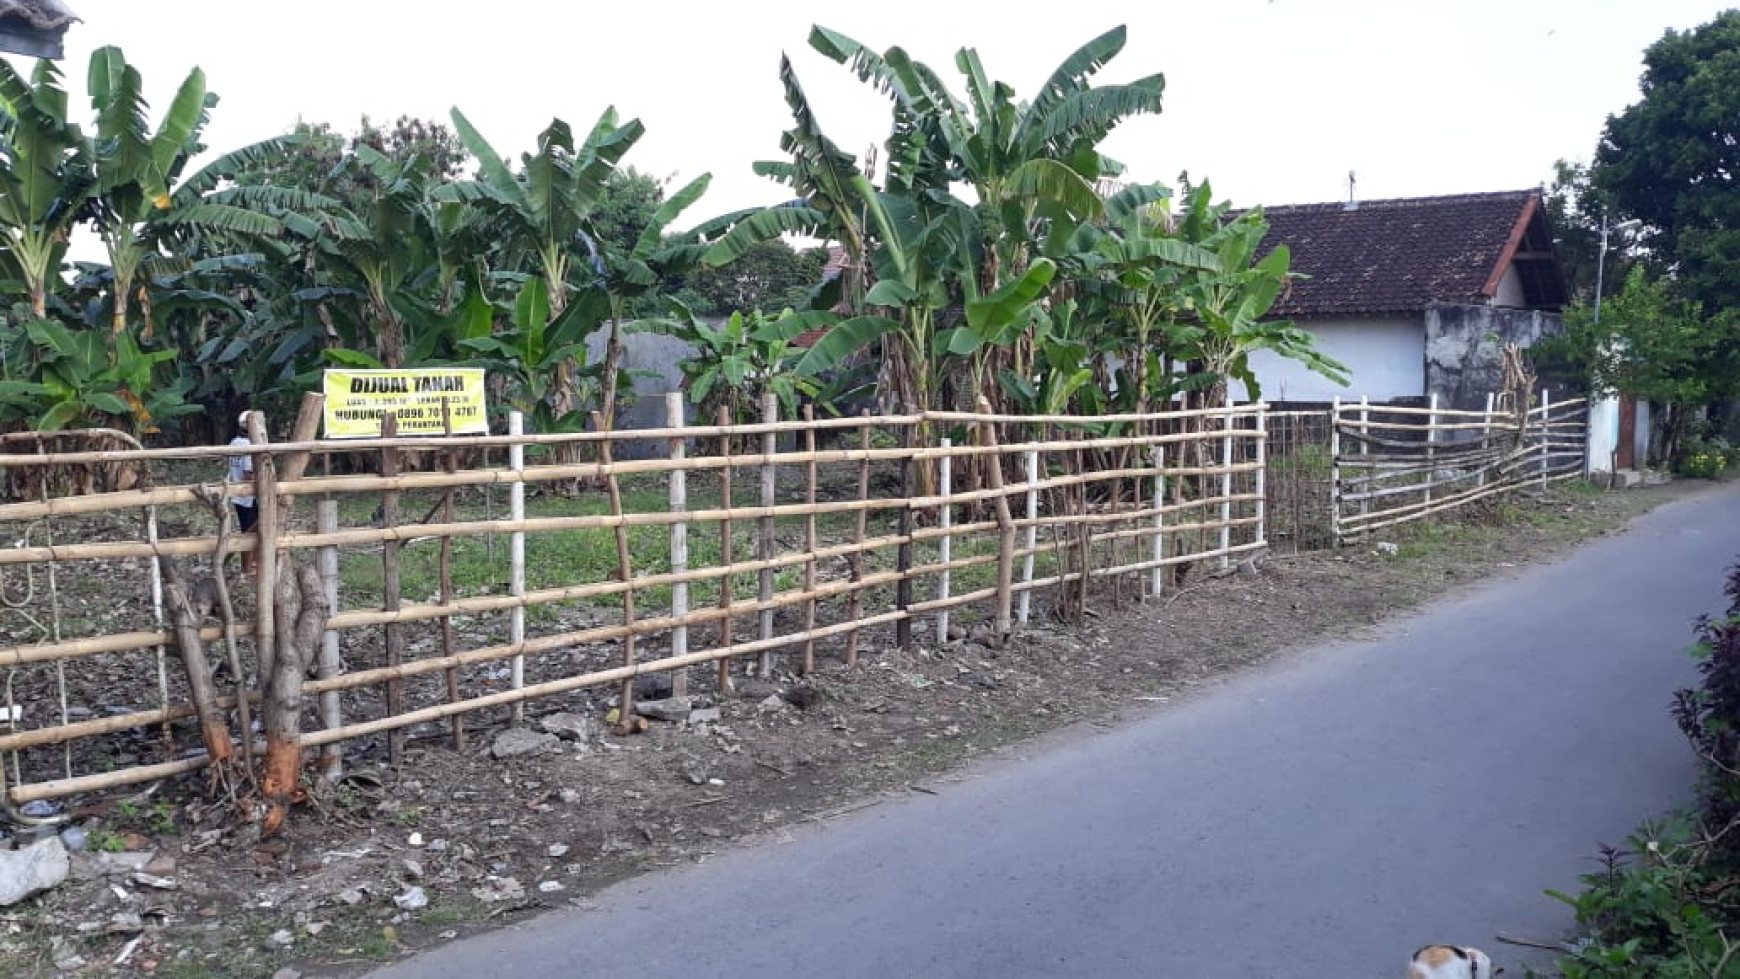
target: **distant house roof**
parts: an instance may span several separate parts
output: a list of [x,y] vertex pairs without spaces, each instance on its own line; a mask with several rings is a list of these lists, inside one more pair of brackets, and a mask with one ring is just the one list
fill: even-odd
[[[846,253],[844,247],[830,244],[827,248],[827,256],[822,272],[822,282],[829,282],[839,277],[846,264]],[[829,327],[816,327],[802,332],[792,340],[792,345],[801,348],[811,347],[827,334]],[[836,307],[836,312],[845,312],[844,307]]]
[[57,59],[63,56],[63,41],[66,30],[80,18],[61,0],[0,0],[0,51],[35,57]]
[[1275,317],[1358,315],[1419,311],[1434,303],[1484,304],[1494,297],[1508,268],[1516,269],[1528,307],[1555,309],[1565,304],[1564,284],[1538,190],[1525,190],[1435,197],[1362,201],[1351,207],[1343,202],[1267,207],[1263,210],[1271,226],[1265,248],[1285,243],[1291,251],[1292,269],[1310,278],[1295,282],[1273,309]]

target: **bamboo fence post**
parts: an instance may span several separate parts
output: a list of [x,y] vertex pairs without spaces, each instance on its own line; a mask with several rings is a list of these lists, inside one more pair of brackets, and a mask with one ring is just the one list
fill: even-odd
[[[441,536],[439,558],[439,600],[443,606],[451,604],[453,597],[453,577],[452,572],[453,538],[447,534]],[[456,648],[456,640],[451,615],[441,615],[438,620],[442,652],[445,657],[452,657]],[[466,749],[463,714],[455,713],[449,721],[455,752],[464,753]],[[443,491],[440,505],[444,524],[453,524],[456,519],[453,488],[450,484]],[[458,668],[448,668],[445,678],[449,703],[457,703],[460,699]],[[451,407],[447,396],[441,399],[441,415],[444,437],[449,440],[453,437]],[[450,444],[445,450],[443,463],[445,472],[451,475],[457,472],[457,460]]]
[[[719,450],[724,464],[720,469],[721,508],[724,514],[719,523],[721,564],[722,568],[717,605],[722,610],[729,610],[733,600],[733,576],[730,570],[733,563],[734,540],[731,513],[733,502],[731,454],[731,433],[727,430],[732,418],[729,406],[721,405],[717,411],[716,425],[723,430],[719,436]],[[732,658],[729,651],[734,642],[734,619],[728,612],[719,618],[718,648],[725,651],[717,661],[717,685],[721,695],[733,689],[730,669]]]
[[[896,584],[896,606],[901,613],[907,612],[912,603],[912,583],[909,573],[912,566],[912,547],[913,515],[910,507],[902,507],[897,519],[897,535],[900,541],[896,554],[898,578]],[[900,496],[904,501],[912,498],[912,466],[911,451],[914,447],[914,426],[902,426],[902,447],[905,451],[900,456]],[[912,644],[912,625],[910,616],[903,615],[896,623],[896,643],[900,649],[909,649]]]
[[1436,457],[1436,441],[1438,418],[1437,414],[1439,399],[1438,394],[1434,392],[1429,396],[1426,438],[1426,454],[1427,476],[1423,493],[1423,501],[1429,504],[1432,500],[1432,488],[1437,474]]
[[1342,412],[1342,404],[1339,394],[1333,398],[1330,416],[1330,528],[1333,548],[1342,546],[1341,519],[1341,442],[1340,423]]
[[1253,418],[1257,434],[1255,439],[1254,502],[1254,514],[1255,518],[1253,542],[1259,545],[1267,545],[1267,465],[1268,461],[1267,440],[1268,434],[1267,409],[1259,406]]
[[[1482,421],[1481,447],[1483,454],[1490,449],[1491,441],[1491,430],[1496,399],[1495,393],[1490,391],[1486,393],[1484,413]],[[1487,472],[1491,467],[1491,462],[1481,462],[1476,482],[1476,487],[1485,487],[1487,480]]]
[[[277,567],[276,537],[278,532],[275,458],[267,451],[257,451],[252,458],[256,504],[256,604],[255,627],[256,655],[259,668],[258,682],[263,692],[270,682],[272,658],[277,650],[274,619]],[[270,441],[263,413],[250,410],[247,422],[248,439],[257,447],[265,447]],[[251,737],[253,732],[246,732],[245,737]]]
[[[683,621],[689,612],[689,594],[687,581],[678,581],[671,586],[672,617],[680,623],[671,630],[671,655],[676,658],[687,654],[688,647],[688,630]],[[670,524],[669,536],[670,570],[673,574],[688,571],[688,526],[685,521]],[[687,471],[680,466],[672,468],[669,474],[669,508],[673,514],[687,511]],[[667,429],[682,429],[687,423],[683,392],[673,391],[666,394]],[[689,670],[685,668],[674,671],[672,677],[672,694],[677,697],[688,697]],[[673,436],[668,442],[668,457],[680,463],[686,456],[686,442],[682,436]]]
[[[1369,403],[1369,397],[1362,395],[1360,402],[1359,420],[1360,430],[1360,449],[1359,453],[1362,459],[1370,454]],[[1363,519],[1369,512],[1369,501],[1362,499],[1359,503],[1359,513]],[[1370,471],[1368,466],[1365,474],[1369,475]]]
[[1539,468],[1541,488],[1544,492],[1548,488],[1551,456],[1551,444],[1552,432],[1550,423],[1551,415],[1551,400],[1549,388],[1542,388],[1541,421],[1541,458]]
[[[622,640],[623,668],[632,668],[637,661],[635,622],[635,597],[628,525],[618,522],[614,528],[619,580],[626,586],[622,592],[625,631]],[[619,479],[612,466],[613,458],[613,439],[605,438],[597,443],[599,468],[603,471],[612,515],[621,518],[623,510]],[[623,678],[620,685],[619,724],[625,730],[629,730],[634,712],[634,678],[632,674]],[[594,410],[591,414],[594,430],[604,431],[604,416]]]
[[816,625],[818,606],[814,593],[816,587],[817,573],[818,526],[814,508],[817,501],[816,431],[814,425],[814,406],[806,403],[803,407],[803,416],[805,423],[805,450],[809,457],[806,476],[806,502],[811,509],[806,514],[806,547],[808,554],[804,567],[804,589],[809,595],[805,604],[806,632],[810,636],[804,640],[802,655],[802,674],[807,675],[814,671],[815,640],[813,635]]
[[[1016,530],[1004,484],[1001,454],[994,451],[986,457],[985,472],[989,481],[989,489],[994,492],[996,518],[1000,533],[997,571],[995,627],[997,649],[1005,648],[1012,631],[1011,619],[1013,566]],[[995,422],[982,422],[982,444],[994,450],[999,446]],[[990,414],[990,404],[982,398],[977,405],[983,414]]]
[[[777,432],[770,430],[763,436],[763,461],[761,469],[760,498],[762,507],[771,507],[776,503],[777,477]],[[764,561],[772,558],[775,547],[775,517],[768,515],[759,519],[757,557]],[[772,568],[764,568],[759,575],[759,597],[763,603],[771,601],[774,592],[775,576]],[[772,427],[778,420],[778,403],[775,394],[765,393],[762,399],[762,421]],[[759,616],[760,638],[764,643],[774,636],[774,612],[772,608],[763,608]],[[759,658],[758,672],[763,679],[773,675],[773,654],[771,649],[764,649]]]
[[1152,462],[1155,472],[1153,479],[1154,498],[1156,503],[1156,511],[1153,517],[1153,531],[1151,549],[1151,560],[1156,562],[1150,573],[1150,595],[1157,598],[1163,594],[1166,568],[1159,562],[1165,559],[1165,520],[1163,507],[1166,499],[1165,444],[1157,444],[1152,447]]
[[[856,515],[854,543],[855,547],[850,556],[850,581],[856,586],[863,579],[864,543],[867,535],[868,509],[870,482],[870,462],[868,455],[871,445],[870,414],[867,409],[860,414],[865,423],[859,427],[859,444],[865,454],[858,466],[858,499],[861,505]],[[862,589],[854,586],[849,593],[848,620],[855,623],[862,618],[863,602]],[[846,662],[848,666],[857,666],[860,631],[855,628],[847,633]]]
[[1219,533],[1219,549],[1223,552],[1218,561],[1222,571],[1230,566],[1230,555],[1224,553],[1231,545],[1231,528],[1225,524],[1231,519],[1231,503],[1230,498],[1233,494],[1233,476],[1232,472],[1234,441],[1230,434],[1235,421],[1232,411],[1235,403],[1229,382],[1225,390],[1223,406],[1226,412],[1222,418],[1222,430],[1226,433],[1222,438],[1221,465],[1225,467],[1221,476],[1220,487],[1222,499],[1219,509],[1221,525]]
[[[163,583],[162,559],[154,554],[147,565],[149,569],[155,627],[160,632],[164,630],[166,623]],[[155,656],[160,707],[167,709],[169,701],[167,654],[165,645],[161,642],[155,645]],[[145,521],[148,541],[155,547],[159,542],[159,529],[157,507],[151,504],[145,508]],[[160,734],[166,751],[174,751],[174,735],[167,716],[161,725]],[[212,562],[213,577],[224,574],[223,555],[215,553]],[[244,683],[243,678],[237,677],[237,683]]]
[[[524,530],[515,530],[510,535],[509,553],[510,563],[510,594],[517,599],[526,595],[526,535]],[[516,478],[510,485],[510,519],[517,524],[525,520],[525,482]],[[526,612],[523,605],[516,604],[510,612],[510,642],[517,648],[524,644],[526,636]],[[525,655],[521,653],[514,656],[511,663],[511,688],[517,690],[525,686]],[[508,447],[509,469],[517,475],[525,471],[524,445],[516,442]],[[518,411],[511,411],[508,418],[509,435],[517,437],[524,435],[524,415]],[[512,722],[514,726],[524,726],[524,701],[519,701],[513,707]]]
[[[945,454],[939,458],[939,472],[938,495],[943,500],[938,507],[938,528],[945,532],[938,539],[938,556],[942,569],[938,576],[938,600],[945,602],[950,598],[952,579],[950,568],[953,536],[947,532],[952,525],[952,508],[947,501],[952,492],[952,457],[946,454],[952,447],[952,439],[944,437],[939,440],[939,445]],[[935,619],[936,642],[939,646],[948,641],[949,621],[949,608],[945,605],[937,611]]]
[[1034,576],[1038,523],[1038,503],[1039,455],[1037,451],[1028,450],[1024,455],[1026,480],[1028,485],[1025,495],[1027,525],[1025,534],[1022,576],[1023,588],[1018,599],[1017,621],[1023,628],[1029,623],[1031,603],[1031,586]]
[[[382,540],[383,586],[383,612],[395,612],[401,607],[400,540]],[[398,668],[403,663],[404,645],[403,626],[390,621],[384,626],[387,667]],[[381,508],[383,529],[397,526],[400,515],[400,492],[390,489],[383,492]],[[387,715],[396,716],[403,711],[404,681],[395,677],[386,683]],[[389,446],[382,449],[381,464],[382,477],[395,478],[399,474],[400,454],[399,449]],[[394,728],[388,735],[389,761],[395,765],[402,762],[405,738],[404,728]],[[382,437],[387,440],[397,436],[396,414],[388,413],[382,417]]]
[[[319,548],[317,563],[328,605],[336,615],[340,607],[338,603],[339,583],[339,553],[336,544]],[[341,674],[340,637],[337,630],[326,628],[323,632],[316,676],[324,681]],[[339,782],[343,773],[343,750],[337,742],[321,747],[321,776],[329,784]],[[339,691],[323,691],[319,696],[319,710],[323,726],[329,730],[343,727],[343,719]],[[328,497],[319,503],[317,511],[317,526],[322,533],[337,531],[339,503]]]

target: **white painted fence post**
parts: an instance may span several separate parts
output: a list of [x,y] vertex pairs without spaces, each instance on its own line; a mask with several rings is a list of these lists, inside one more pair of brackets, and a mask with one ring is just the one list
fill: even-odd
[[[1361,395],[1359,416],[1360,448],[1359,455],[1363,458],[1370,455],[1369,397]],[[1369,480],[1373,474],[1368,463],[1362,467],[1361,477],[1369,481],[1362,484],[1362,490],[1369,492],[1375,483]],[[1370,504],[1368,499],[1360,499],[1358,507],[1360,516],[1364,518],[1369,514]]]
[[1541,409],[1541,458],[1539,467],[1541,488],[1543,492],[1548,487],[1552,454],[1551,406],[1550,389],[1543,387]]
[[1028,487],[1026,494],[1026,515],[1028,522],[1025,534],[1025,555],[1023,561],[1022,579],[1025,586],[1018,597],[1018,623],[1025,628],[1029,620],[1032,584],[1034,574],[1038,527],[1038,505],[1039,453],[1031,450],[1024,454]]
[[[676,623],[671,630],[671,657],[681,657],[688,653],[688,635],[685,621],[689,611],[689,587],[687,581],[679,581],[672,584],[672,616]],[[675,521],[670,527],[669,553],[671,573],[680,575],[688,570],[688,523]],[[669,508],[671,513],[683,513],[687,510],[686,471],[679,465],[671,469],[669,477]],[[683,392],[673,391],[666,394],[667,427],[675,431],[686,426],[686,412]],[[689,668],[683,667],[675,671],[672,680],[672,696],[685,698],[688,694]],[[679,464],[686,456],[686,441],[680,434],[668,441],[668,457]]]
[[[526,592],[525,558],[526,536],[524,530],[516,529],[510,535],[510,595],[522,599]],[[524,478],[517,478],[510,484],[510,521],[517,525],[526,520]],[[526,641],[526,611],[523,605],[515,605],[510,612],[510,644],[517,648]],[[509,446],[509,467],[516,476],[523,477],[525,469],[525,446],[517,442]],[[511,687],[517,690],[525,687],[524,653],[516,653],[511,662]],[[517,438],[524,435],[524,418],[521,412],[515,411],[509,413],[509,435]],[[524,725],[524,701],[515,703],[513,710],[513,725]]]
[[[329,609],[335,614],[339,609],[339,589],[340,581],[339,552],[336,544],[320,547],[317,556],[317,567]],[[317,671],[318,679],[330,679],[342,674],[339,632],[330,628],[323,631]],[[321,747],[321,776],[327,783],[337,783],[343,776],[343,753],[341,745],[335,742]],[[344,726],[339,690],[329,690],[319,694],[319,710],[323,726],[330,730]],[[339,527],[339,503],[333,499],[324,499],[317,506],[317,530],[323,534],[336,533]]]
[[1330,414],[1330,518],[1332,538],[1332,546],[1338,547],[1342,544],[1341,521],[1341,471],[1340,467],[1341,447],[1339,424],[1342,411],[1342,404],[1339,394],[1333,398]]
[[[947,501],[952,492],[952,458],[948,453],[952,446],[952,439],[940,438],[939,443],[944,454],[939,458],[939,494],[943,502],[938,507],[939,528],[944,532],[939,539],[939,557],[942,567],[938,581],[938,599],[945,602],[949,599],[952,581],[948,565],[952,559],[952,535],[947,533],[952,524],[952,507]],[[937,611],[935,622],[936,641],[939,646],[948,641],[949,610],[945,605]]]
[[1439,397],[1436,392],[1429,396],[1426,439],[1427,477],[1423,497],[1424,502],[1428,504],[1432,501],[1432,486],[1436,479],[1437,471],[1435,463],[1436,455],[1435,449],[1437,430]]
[[[1491,451],[1491,431],[1496,402],[1496,396],[1494,392],[1488,392],[1486,396],[1481,440],[1483,457]],[[1492,464],[1490,459],[1483,458],[1480,464],[1476,486],[1482,488],[1487,484],[1487,473]]]
[[1256,432],[1255,507],[1254,543],[1260,546],[1266,545],[1266,492],[1267,486],[1266,473],[1267,457],[1267,406],[1259,405],[1255,417]]
[[1165,443],[1157,443],[1152,450],[1152,463],[1155,470],[1154,487],[1155,513],[1153,519],[1154,533],[1152,537],[1152,552],[1151,559],[1155,564],[1150,573],[1150,595],[1157,598],[1163,593],[1165,566],[1159,563],[1165,559],[1164,532],[1164,508],[1166,504]]
[[[772,428],[779,421],[777,396],[767,391],[762,398],[762,422],[767,428],[763,438],[763,460],[761,469],[760,506],[770,510],[777,502],[777,432]],[[771,606],[775,588],[775,571],[764,567],[759,571],[758,598],[763,607],[759,614],[760,638],[764,641],[773,639],[775,630],[774,610]],[[774,558],[775,519],[769,515],[759,519],[757,559],[764,562]],[[758,660],[758,674],[764,679],[773,677],[774,659],[771,647],[760,652]]]

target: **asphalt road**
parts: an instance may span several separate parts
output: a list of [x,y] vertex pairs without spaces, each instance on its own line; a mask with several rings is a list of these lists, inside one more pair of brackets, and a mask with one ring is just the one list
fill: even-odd
[[1617,843],[1642,818],[1684,797],[1694,765],[1667,711],[1672,691],[1695,677],[1684,649],[1693,617],[1720,607],[1720,575],[1740,551],[1740,488],[1729,487],[1661,507],[1622,535],[1606,538],[1553,563],[1517,571],[1382,627],[1372,639],[1317,647],[1115,729],[1054,738],[1025,757],[989,764],[929,795],[888,803],[694,866],[630,881],[597,895],[595,910],[554,912],[522,926],[463,940],[381,971],[377,976],[842,977],[1376,977],[1401,975],[1413,948],[1433,941],[1483,945],[1516,975],[1528,952],[1493,943],[1495,933],[1556,939],[1571,926],[1567,909],[1542,895],[1544,888],[1573,888],[1602,840]]

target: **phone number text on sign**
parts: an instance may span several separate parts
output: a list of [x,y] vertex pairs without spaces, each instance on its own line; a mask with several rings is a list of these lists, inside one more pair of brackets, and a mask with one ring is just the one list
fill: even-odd
[[480,368],[433,368],[396,370],[330,369],[324,372],[325,409],[324,418],[325,437],[331,439],[381,437],[384,416],[395,415],[398,435],[440,435],[444,433],[442,404],[446,403],[453,434],[488,434],[484,384],[485,371]]

